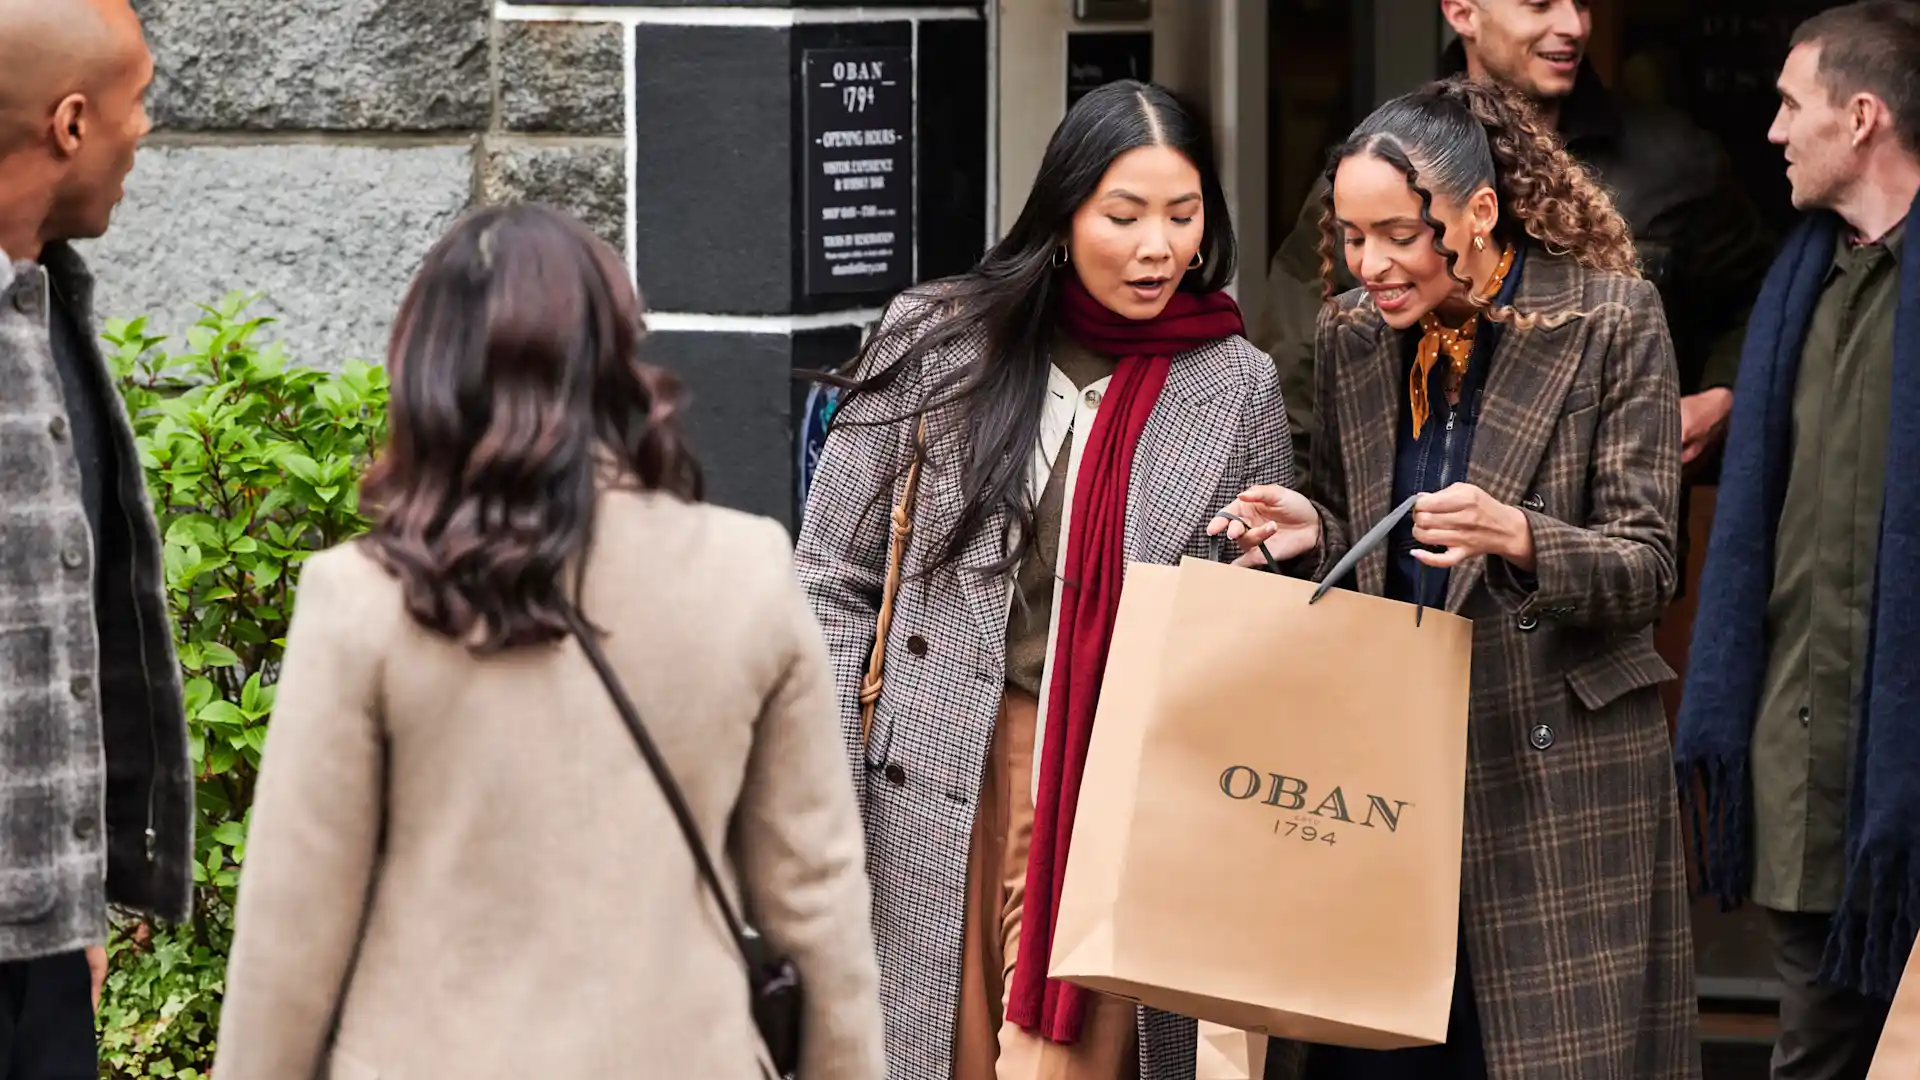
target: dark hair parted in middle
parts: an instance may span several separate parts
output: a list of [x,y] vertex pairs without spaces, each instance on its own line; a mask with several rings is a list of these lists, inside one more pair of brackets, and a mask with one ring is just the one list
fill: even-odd
[[1432,232],[1432,245],[1445,259],[1449,274],[1465,285],[1455,267],[1458,255],[1444,244],[1444,225],[1432,213],[1436,196],[1460,206],[1484,186],[1496,192],[1501,213],[1494,238],[1511,244],[1529,235],[1555,254],[1569,256],[1590,268],[1638,276],[1637,258],[1628,227],[1608,196],[1583,166],[1568,155],[1556,135],[1540,123],[1531,106],[1506,89],[1458,76],[1434,83],[1383,104],[1329,154],[1321,221],[1322,275],[1329,301],[1334,290],[1334,258],[1340,246],[1331,187],[1341,164],[1354,156],[1370,155],[1402,171],[1421,203],[1421,218]]
[[566,635],[567,571],[579,572],[592,538],[596,500],[602,488],[618,483],[694,501],[702,494],[699,468],[683,444],[674,417],[679,391],[673,379],[636,358],[642,330],[639,301],[619,255],[583,225],[556,211],[531,204],[479,210],[460,221],[427,255],[400,309],[390,342],[389,442],[362,487],[375,519],[366,541],[374,558],[400,580],[409,614],[429,629],[484,651],[557,640]]
[[[964,507],[951,534],[936,538],[927,570],[955,564],[971,537],[998,513],[1005,512],[1004,558],[988,569],[999,573],[1019,563],[1036,532],[1027,484],[1027,461],[1039,438],[1062,273],[1053,263],[1055,250],[1070,234],[1075,213],[1097,193],[1099,183],[1118,157],[1151,145],[1171,149],[1189,161],[1200,175],[1204,221],[1200,267],[1185,273],[1178,288],[1193,293],[1216,291],[1233,278],[1238,252],[1207,126],[1164,87],[1124,79],[1093,90],[1072,107],[1051,138],[1023,210],[1005,237],[969,272],[920,287],[916,293],[927,302],[868,341],[853,368],[866,374],[852,379],[816,375],[843,387],[845,396],[835,422],[882,424],[910,421],[936,407],[957,403],[971,432],[962,475]],[[855,421],[847,418],[847,406],[862,394],[881,391],[946,346],[984,331],[982,358],[936,385],[913,416]],[[898,355],[880,371],[869,370],[874,357]]]

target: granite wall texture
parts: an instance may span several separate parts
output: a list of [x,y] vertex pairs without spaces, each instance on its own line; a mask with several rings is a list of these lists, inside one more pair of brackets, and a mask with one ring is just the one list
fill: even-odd
[[573,211],[624,250],[626,230],[625,119],[625,28],[615,23],[496,21],[490,0],[310,0],[300,4],[230,0],[137,0],[158,68],[149,103],[156,130],[142,152],[109,236],[86,247],[99,278],[102,316],[150,315],[161,331],[179,332],[194,319],[197,307],[236,289],[263,294],[256,310],[280,319],[277,329],[299,362],[332,368],[350,357],[380,361],[393,311],[420,258],[456,216],[476,204],[520,200],[546,201]]
[[461,213],[477,205],[536,200],[570,210],[623,251],[633,236],[633,267],[655,321],[644,355],[677,373],[689,389],[685,423],[716,502],[795,522],[807,386],[792,373],[845,363],[886,294],[810,295],[803,287],[805,137],[800,72],[807,49],[907,46],[915,60],[914,264],[922,280],[959,272],[979,257],[987,232],[988,35],[982,0],[703,0],[688,18],[637,18],[634,8],[675,9],[689,0],[580,0],[560,7],[480,0],[131,0],[144,19],[158,69],[149,102],[156,130],[140,156],[109,236],[89,244],[104,318],[148,315],[156,333],[182,334],[208,305],[234,290],[255,293],[296,363],[333,368],[353,358],[382,362],[393,313],[423,255]]

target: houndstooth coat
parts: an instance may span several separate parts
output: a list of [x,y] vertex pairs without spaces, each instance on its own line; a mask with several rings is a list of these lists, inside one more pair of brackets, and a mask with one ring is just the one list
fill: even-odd
[[[1446,607],[1475,621],[1461,905],[1491,1080],[1676,1080],[1698,1076],[1697,1011],[1685,876],[1668,731],[1657,686],[1674,675],[1654,649],[1652,628],[1674,588],[1680,444],[1675,363],[1659,296],[1647,281],[1591,271],[1537,249],[1529,251],[1513,305],[1522,314],[1580,313],[1562,324],[1506,328],[1495,351],[1466,479],[1527,516],[1535,545],[1537,587],[1525,589],[1502,561],[1469,560],[1450,576]],[[1323,432],[1314,445],[1311,495],[1322,508],[1326,568],[1356,536],[1391,510],[1397,412],[1407,393],[1400,339],[1354,291],[1319,321],[1317,381]],[[1356,566],[1360,591],[1384,592],[1387,552],[1382,548]],[[1274,1080],[1298,1075],[1299,1047],[1277,1047]]]
[[[969,434],[954,408],[935,409],[928,424],[929,451],[889,642],[886,681],[866,745],[861,742],[857,692],[873,643],[888,541],[888,513],[900,498],[913,422],[858,425],[912,414],[942,377],[977,360],[985,339],[982,333],[944,350],[881,394],[856,398],[836,420],[811,489],[795,553],[799,575],[827,638],[840,693],[843,731],[864,818],[891,1080],[943,1080],[950,1075],[959,989],[968,850],[987,751],[1005,688],[1005,646],[1012,580],[969,570],[1001,560],[1002,521],[992,519],[966,544],[961,567],[918,576],[935,541],[948,535],[963,506],[959,472]],[[1164,564],[1219,554],[1204,531],[1212,515],[1252,483],[1292,481],[1291,441],[1273,362],[1238,336],[1179,355],[1135,452],[1124,541],[1130,561]],[[1196,1060],[1193,1021],[1142,1010],[1141,1080],[1191,1080]],[[894,302],[883,326],[892,324],[929,300],[909,294]],[[904,348],[871,363],[889,364]]]

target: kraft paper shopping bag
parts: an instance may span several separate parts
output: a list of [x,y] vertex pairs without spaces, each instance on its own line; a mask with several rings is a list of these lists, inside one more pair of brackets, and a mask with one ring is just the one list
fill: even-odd
[[1201,1020],[1198,1030],[1195,1080],[1264,1080],[1268,1036],[1251,1033]]
[[1440,1042],[1446,1035],[1456,957],[1471,637],[1471,624],[1459,617],[1343,590],[1316,594],[1310,582],[1190,559],[1178,567],[1129,567],[1083,783],[1050,968],[1052,977],[1256,1034],[1376,1049]]

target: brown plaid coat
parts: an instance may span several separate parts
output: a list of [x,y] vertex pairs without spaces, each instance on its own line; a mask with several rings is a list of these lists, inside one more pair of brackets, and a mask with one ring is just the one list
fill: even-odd
[[[1667,728],[1656,686],[1674,676],[1653,648],[1652,628],[1674,588],[1680,440],[1675,361],[1659,297],[1649,282],[1589,270],[1536,249],[1527,258],[1513,306],[1524,314],[1578,313],[1564,322],[1505,328],[1496,350],[1473,445],[1468,481],[1527,513],[1537,554],[1537,586],[1527,592],[1503,562],[1469,561],[1451,574],[1446,607],[1475,623],[1462,885],[1463,919],[1492,1080],[1661,1080],[1699,1076],[1696,1001],[1685,875]],[[1405,406],[1406,382],[1399,338],[1354,291],[1319,321],[1317,390],[1324,435],[1313,445],[1312,495],[1322,508],[1328,560],[1391,509],[1397,410]],[[1357,564],[1359,588],[1383,593],[1388,555],[1382,549]],[[1297,1068],[1298,1047],[1280,1055]]]

